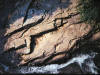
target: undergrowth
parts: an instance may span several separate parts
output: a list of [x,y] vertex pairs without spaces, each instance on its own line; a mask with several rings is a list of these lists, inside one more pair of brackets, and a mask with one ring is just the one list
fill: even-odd
[[100,26],[100,0],[79,0],[79,3],[78,8],[77,8],[81,16],[80,20],[81,18],[81,21],[83,21],[90,24],[90,25],[94,27],[94,24],[96,28],[99,28]]

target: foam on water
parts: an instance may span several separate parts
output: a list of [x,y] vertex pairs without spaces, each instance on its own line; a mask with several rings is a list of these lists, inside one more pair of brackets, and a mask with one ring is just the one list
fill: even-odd
[[89,67],[89,71],[87,72],[90,72],[94,74],[97,74],[97,71],[94,69],[98,69],[97,68],[94,63],[93,60],[89,60],[90,59],[94,58],[97,53],[93,53],[95,52],[88,54],[81,54],[78,56],[71,59],[71,60],[64,64],[60,65],[59,69],[60,68],[62,68],[71,64],[75,62],[77,62],[79,65],[82,71],[83,69],[83,68],[82,64],[86,62],[84,61],[87,59],[90,61],[85,63],[87,64],[86,65]]
[[[92,53],[88,54],[81,54],[77,56],[72,58],[72,59],[67,62],[63,64],[58,65],[60,64],[52,64],[44,66],[39,67],[35,66],[29,67],[25,66],[27,67],[22,67],[19,69],[15,69],[16,72],[19,73],[25,74],[30,73],[44,73],[53,74],[57,74],[60,72],[58,70],[67,66],[73,63],[77,62],[79,65],[82,71],[87,71],[94,74],[98,74],[98,72],[96,70],[97,68],[94,63],[93,60],[90,60],[95,57],[96,53]],[[85,68],[81,65],[84,63],[86,64],[87,67],[88,65],[88,69],[83,69]],[[7,67],[7,68],[6,72],[7,70],[10,71],[10,70],[7,66],[5,67],[4,65],[5,69]],[[88,60],[88,62],[85,61]]]

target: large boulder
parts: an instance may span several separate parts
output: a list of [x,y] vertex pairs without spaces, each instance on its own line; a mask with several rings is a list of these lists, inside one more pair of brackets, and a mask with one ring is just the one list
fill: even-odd
[[[87,24],[84,23],[80,21],[80,15],[76,8],[78,4],[78,0],[49,0],[37,1],[32,2],[32,0],[24,0],[24,2],[18,2],[20,3],[15,10],[11,15],[9,18],[7,26],[8,28],[0,30],[0,53],[3,54],[2,57],[8,58],[9,62],[18,65],[28,63],[28,62],[33,60],[32,64],[41,63],[50,63],[57,60],[62,59],[65,57],[67,57],[68,53],[67,52],[71,49],[78,39],[79,39],[84,35],[85,35],[90,31],[91,27]],[[5,55],[6,53],[6,57]]]

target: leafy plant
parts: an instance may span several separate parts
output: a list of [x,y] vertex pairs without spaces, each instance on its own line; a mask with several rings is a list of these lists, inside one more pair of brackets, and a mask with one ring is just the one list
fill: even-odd
[[85,23],[90,23],[91,25],[96,24],[100,22],[100,6],[99,6],[100,4],[100,0],[79,0],[79,4],[78,11],[79,11],[81,16],[81,20],[87,22]]

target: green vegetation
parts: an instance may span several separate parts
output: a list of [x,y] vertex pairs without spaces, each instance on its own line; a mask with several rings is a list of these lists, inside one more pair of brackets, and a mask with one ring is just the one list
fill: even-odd
[[79,3],[78,10],[80,13],[81,17],[81,21],[86,21],[84,22],[88,23],[92,25],[95,25],[96,24],[98,28],[98,24],[100,26],[99,22],[100,24],[100,0],[79,0]]

